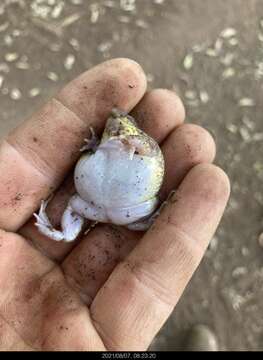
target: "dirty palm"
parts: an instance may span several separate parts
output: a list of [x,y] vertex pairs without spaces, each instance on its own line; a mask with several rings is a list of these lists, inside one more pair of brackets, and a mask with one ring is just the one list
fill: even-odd
[[[229,194],[229,182],[223,171],[214,165],[215,147],[213,139],[205,129],[193,124],[184,124],[184,108],[180,99],[174,92],[162,89],[146,90],[146,77],[140,66],[129,59],[114,59],[94,67],[71,82],[41,109],[9,134],[0,145],[0,278],[0,349],[105,350],[142,350],[147,348],[172,311],[201,259],[208,244],[215,231],[223,213]],[[101,204],[94,186],[99,186],[99,181],[91,179],[100,169],[108,179],[122,175],[129,195],[133,189],[132,202],[122,202],[137,211],[122,212],[120,193],[107,214],[124,226],[113,226],[103,223],[105,213],[99,213],[99,223],[88,233],[78,237],[77,241],[54,241],[39,232],[32,214],[37,210],[42,199],[47,199],[56,190],[47,208],[47,218],[43,206],[44,230],[54,232],[77,193],[77,207],[82,201],[98,208]],[[176,193],[162,210],[147,232],[130,231],[129,227],[142,223],[141,215],[148,217],[155,212],[157,195],[163,202],[175,187]],[[105,129],[100,142],[91,139],[86,145],[79,161],[80,149],[92,126],[99,133]],[[110,114],[114,106],[132,115],[138,124],[137,128],[131,118],[123,114]],[[76,162],[81,171],[75,175],[75,189],[69,173]],[[135,169],[139,171],[140,186],[134,188],[129,182],[136,174]],[[90,190],[79,180],[86,175],[92,180]],[[65,226],[74,239],[80,227],[76,229]],[[129,171],[120,171],[122,161],[124,167],[133,164]],[[89,165],[98,158],[99,169]],[[62,227],[58,235],[64,239],[66,233]],[[82,206],[74,216],[84,215]],[[109,195],[107,206],[117,191]],[[165,162],[165,174],[163,178],[163,162]]]
[[92,139],[85,139],[86,145],[80,150],[89,152],[80,158],[75,168],[74,180],[77,193],[71,197],[62,217],[60,231],[53,228],[46,214],[46,207],[49,201],[42,201],[39,214],[34,214],[37,220],[36,225],[43,234],[56,241],[74,241],[80,233],[84,224],[84,218],[98,222],[111,223],[117,225],[129,225],[128,228],[132,230],[147,230],[155,216],[149,217],[159,204],[157,195],[163,182],[164,170],[164,159],[160,148],[156,141],[138,128],[133,118],[119,109],[113,109],[105,127],[101,141],[97,140],[93,129],[91,129]]

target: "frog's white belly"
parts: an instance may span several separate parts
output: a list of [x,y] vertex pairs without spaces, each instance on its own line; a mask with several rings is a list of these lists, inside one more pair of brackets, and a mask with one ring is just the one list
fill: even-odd
[[131,158],[128,152],[118,148],[107,149],[99,147],[95,153],[90,156],[84,157],[78,162],[75,171],[75,184],[77,192],[83,200],[88,201],[105,208],[125,208],[140,204],[148,200],[155,166],[154,159],[144,157],[136,154]]

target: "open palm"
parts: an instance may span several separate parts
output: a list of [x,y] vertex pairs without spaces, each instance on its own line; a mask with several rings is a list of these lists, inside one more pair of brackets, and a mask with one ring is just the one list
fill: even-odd
[[[159,89],[146,92],[145,76],[139,65],[129,59],[116,59],[104,63],[88,71],[73,81],[37,113],[7,136],[0,145],[0,350],[145,350],[172,311],[194,271],[199,263],[223,213],[229,194],[229,182],[223,171],[211,164],[215,155],[215,146],[212,138],[207,131],[196,125],[184,124],[184,108],[179,98],[171,91]],[[56,192],[49,206],[48,214],[56,227],[59,223],[61,215],[69,197],[74,191],[72,177],[68,176],[79,155],[79,150],[91,126],[100,133],[113,106],[129,112],[137,119],[140,127],[160,143],[165,157],[166,173],[160,197],[164,200],[173,188],[177,189],[148,233],[134,233],[124,228],[102,224],[97,226],[77,241],[72,243],[57,243],[41,235],[34,225],[32,213],[38,209],[41,200]]]

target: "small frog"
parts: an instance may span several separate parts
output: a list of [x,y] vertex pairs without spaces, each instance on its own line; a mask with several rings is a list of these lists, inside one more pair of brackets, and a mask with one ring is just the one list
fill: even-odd
[[158,205],[158,195],[164,176],[164,159],[159,145],[148,135],[139,129],[132,117],[117,109],[113,109],[108,119],[100,143],[91,128],[92,136],[89,140],[85,139],[86,145],[80,150],[85,152],[77,162],[74,173],[74,178],[76,194],[71,197],[63,214],[61,222],[61,230],[54,229],[45,212],[48,201],[42,201],[38,216],[34,214],[37,220],[36,225],[41,233],[54,240],[69,242],[76,239],[84,226],[85,219],[100,222],[126,226],[134,230],[145,230],[152,222],[152,216]]

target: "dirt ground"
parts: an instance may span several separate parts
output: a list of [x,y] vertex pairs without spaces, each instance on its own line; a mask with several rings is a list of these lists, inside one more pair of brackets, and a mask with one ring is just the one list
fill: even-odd
[[106,59],[116,57],[129,57],[139,62],[144,68],[148,76],[149,88],[164,87],[177,90],[184,100],[187,108],[187,120],[203,125],[212,132],[216,140],[218,150],[217,161],[231,177],[232,193],[227,211],[206,255],[174,312],[151,346],[155,350],[180,350],[182,337],[192,324],[203,323],[209,325],[218,335],[221,350],[263,350],[263,249],[258,237],[263,230],[263,127],[262,109],[263,79],[263,0],[257,0],[101,0],[1,0],[0,5],[0,135],[4,134],[29,115],[55,93],[64,84],[86,69]]

